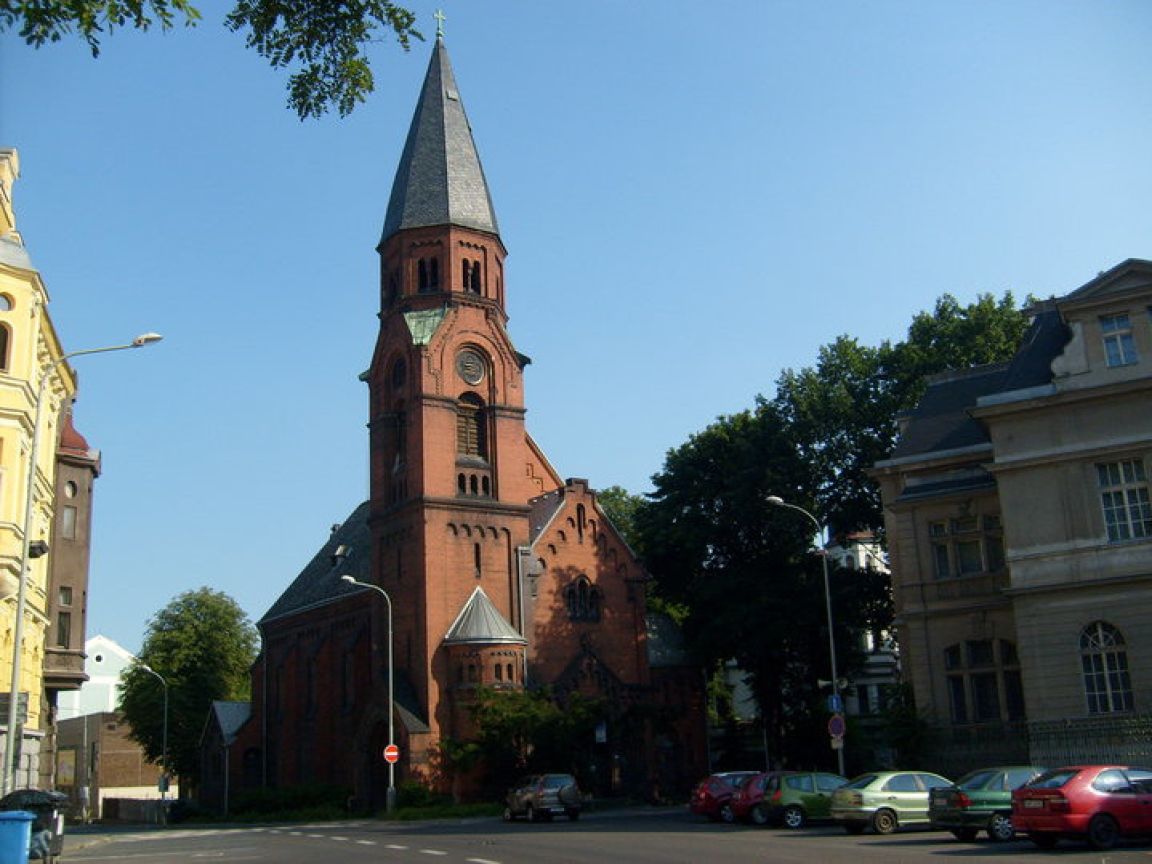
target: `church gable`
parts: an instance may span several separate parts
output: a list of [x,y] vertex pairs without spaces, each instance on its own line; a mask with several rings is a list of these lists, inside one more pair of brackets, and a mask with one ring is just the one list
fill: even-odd
[[584,480],[568,480],[564,486],[531,501],[532,563],[528,577],[529,608],[525,615],[529,626],[530,659],[539,681],[557,684],[574,654],[592,651],[606,662],[614,676],[633,685],[646,682],[648,674],[644,648],[644,583],[647,577],[637,559],[596,504],[595,495]]

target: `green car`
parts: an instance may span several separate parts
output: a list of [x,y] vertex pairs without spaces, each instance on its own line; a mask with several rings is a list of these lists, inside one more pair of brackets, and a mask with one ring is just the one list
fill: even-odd
[[1012,822],[1012,791],[1042,773],[1045,769],[1035,766],[1000,766],[971,771],[950,788],[933,790],[930,801],[929,816],[933,828],[948,830],[959,840],[970,841],[983,829],[993,841],[1007,841],[1013,839],[1015,833]]
[[902,827],[929,826],[928,810],[930,793],[933,788],[952,786],[951,781],[938,775],[920,771],[884,771],[860,775],[832,793],[831,817],[850,834],[861,834],[870,826],[877,834],[890,834]]
[[735,818],[759,825],[779,824],[791,829],[801,828],[810,820],[828,819],[830,798],[833,791],[848,782],[846,778],[835,774],[815,772],[775,771],[760,773],[744,784],[732,798],[730,806]]

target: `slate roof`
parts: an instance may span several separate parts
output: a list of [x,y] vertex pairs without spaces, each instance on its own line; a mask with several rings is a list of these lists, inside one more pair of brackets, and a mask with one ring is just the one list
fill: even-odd
[[526,639],[520,635],[495,607],[481,587],[477,586],[445,637],[444,644],[526,644]]
[[990,443],[985,427],[969,413],[980,401],[997,398],[1006,394],[1050,384],[1053,378],[1052,361],[1061,354],[1070,334],[1054,301],[1047,301],[1039,306],[1016,354],[1010,362],[945,373],[932,378],[922,398],[911,414],[907,425],[890,458],[894,460],[971,447]]
[[529,543],[533,544],[550,522],[563,503],[564,489],[560,488],[543,494],[529,500]]
[[498,226],[488,187],[443,39],[437,38],[392,188],[381,239],[381,244],[399,230],[452,224],[498,235]]
[[0,263],[24,270],[34,270],[35,268],[27,251],[20,240],[19,235],[13,232],[0,236]]
[[894,460],[939,451],[952,450],[987,443],[988,439],[985,427],[967,413],[979,397],[999,391],[1007,377],[1008,364],[995,364],[962,371],[945,373],[932,379],[912,414],[908,423],[890,458]]
[[[342,524],[334,529],[322,547],[261,619],[261,624],[369,589],[359,588],[340,579],[343,574],[351,575],[361,581],[371,582],[370,551],[370,534],[367,523],[369,504],[365,502],[356,508]],[[338,561],[333,558],[339,546],[344,546],[348,554]]]

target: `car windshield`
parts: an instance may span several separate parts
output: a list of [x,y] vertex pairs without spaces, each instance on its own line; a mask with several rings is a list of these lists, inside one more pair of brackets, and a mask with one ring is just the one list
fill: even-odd
[[542,787],[549,789],[557,789],[566,786],[575,782],[571,775],[549,775],[543,778]]
[[868,774],[857,777],[841,788],[854,789],[862,789],[867,787],[877,780],[877,775],[873,774]]
[[992,779],[997,776],[998,772],[990,770],[974,771],[957,782],[957,788],[965,790],[976,790],[985,788]]
[[1050,789],[1061,788],[1079,773],[1079,769],[1057,769],[1057,770],[1046,772],[1027,784],[1024,788]]

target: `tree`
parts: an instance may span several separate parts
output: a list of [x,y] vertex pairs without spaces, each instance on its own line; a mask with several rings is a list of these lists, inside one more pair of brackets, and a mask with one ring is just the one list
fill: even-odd
[[[365,51],[367,45],[380,40],[380,33],[393,35],[406,51],[412,38],[422,39],[412,11],[388,0],[239,0],[223,22],[231,31],[247,31],[246,43],[277,69],[298,69],[288,77],[288,103],[301,119],[319,117],[333,107],[344,117],[375,90],[375,81]],[[179,21],[194,27],[201,17],[199,10],[186,0],[0,0],[0,31],[16,27],[27,44],[37,47],[60,40],[75,30],[87,43],[94,57],[100,54],[100,36],[129,25],[145,32],[154,26],[166,31]]]
[[[812,512],[820,523],[836,530],[883,527],[878,491],[867,471],[890,452],[896,440],[898,414],[915,406],[929,373],[1010,359],[1019,344],[1028,322],[1008,293],[1000,302],[985,294],[967,308],[945,294],[932,311],[915,317],[905,342],[868,347],[845,335],[820,350],[816,367],[781,373],[774,399],[758,398],[754,409],[724,417],[667,454],[662,471],[653,478],[655,490],[636,516],[638,545],[655,580],[654,593],[684,608],[684,635],[696,652],[715,663],[734,658],[745,672],[763,714],[773,757],[811,765],[829,754],[820,718],[824,713],[816,680],[830,676],[821,561],[811,551],[812,526],[788,511],[770,507],[765,499],[775,494]],[[882,630],[891,624],[892,604],[887,576],[874,571],[836,570],[829,575],[839,670],[849,675],[862,658],[856,637],[863,629]]]
[[947,293],[937,300],[933,311],[916,314],[903,342],[870,348],[845,335],[820,349],[816,366],[798,371],[785,370],[778,379],[773,405],[787,424],[797,450],[812,468],[814,486],[801,492],[812,496],[817,514],[837,532],[867,527],[878,533],[884,528],[878,488],[867,474],[873,464],[889,455],[897,440],[897,416],[914,408],[924,391],[928,376],[945,371],[1010,360],[1018,348],[1028,325],[1028,317],[1008,292],[999,300],[985,293],[965,307]]
[[631,493],[619,485],[614,485],[596,492],[596,499],[607,515],[616,529],[634,552],[641,553],[639,546],[641,539],[636,529],[636,517],[638,512],[644,505],[643,497]]
[[119,706],[132,730],[131,737],[141,745],[150,761],[159,762],[163,755],[164,689],[158,679],[141,667],[146,664],[168,683],[168,772],[195,783],[199,775],[199,739],[214,700],[242,700],[248,698],[249,669],[256,656],[257,632],[243,611],[231,597],[206,587],[179,595],[149,621],[142,649],[135,664],[123,674]]
[[494,789],[506,787],[520,772],[567,769],[579,777],[591,760],[590,751],[596,724],[607,716],[606,705],[576,693],[568,694],[562,705],[547,690],[500,691],[480,686],[471,712],[478,729],[476,743]]
[[[811,487],[811,470],[788,436],[786,423],[773,406],[761,400],[755,410],[723,417],[667,455],[663,470],[653,477],[655,489],[637,517],[648,564],[662,596],[688,609],[683,625],[687,641],[710,665],[733,658],[745,672],[766,721],[770,750],[777,761],[786,757],[811,764],[820,758],[813,719],[819,704],[818,677],[828,678],[827,636],[821,562],[809,552],[811,535],[791,514],[768,505],[767,496]],[[851,634],[869,623],[859,617],[867,605],[847,599],[851,578],[833,579],[836,637],[845,670],[852,667]]]

